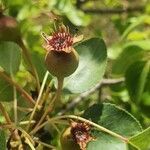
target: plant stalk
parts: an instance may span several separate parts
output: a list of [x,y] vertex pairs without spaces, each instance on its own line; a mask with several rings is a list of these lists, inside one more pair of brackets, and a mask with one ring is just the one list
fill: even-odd
[[17,88],[13,87],[13,92],[14,100],[13,104],[14,102],[14,119],[16,125],[18,120],[17,107],[17,94],[16,89]]
[[53,108],[54,104],[55,106],[58,100],[60,103],[61,93],[63,85],[64,78],[61,79],[58,79],[58,84],[57,91],[55,96],[52,100],[48,106],[46,110],[42,116],[38,123],[35,127],[30,133],[34,133],[34,129],[35,131],[37,127],[40,126],[40,125],[43,121],[47,115]]
[[35,133],[47,124],[47,123],[57,121],[55,120],[66,119],[73,119],[81,121],[86,123],[96,128],[97,130],[105,132],[115,137],[120,139],[126,143],[129,143],[129,140],[126,138],[112,131],[97,124],[91,121],[81,117],[72,115],[63,115],[65,116],[60,116],[49,119],[49,120],[42,124],[37,128],[35,129],[33,133]]
[[[4,116],[6,121],[8,125],[12,125],[13,124],[9,116],[1,102],[0,103],[0,110],[3,116]],[[13,132],[13,129],[11,128],[9,128],[10,132]]]
[[30,117],[28,126],[27,127],[27,131],[29,131],[31,120],[32,120],[39,105],[39,103],[41,99],[44,88],[49,74],[48,70],[45,74],[42,84],[38,97],[35,105],[32,112]]

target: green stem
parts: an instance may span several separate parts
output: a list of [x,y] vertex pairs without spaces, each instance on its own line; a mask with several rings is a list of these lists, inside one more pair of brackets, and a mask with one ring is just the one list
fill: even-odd
[[13,92],[14,100],[13,104],[14,102],[14,116],[15,124],[17,124],[18,117],[17,112],[17,94],[16,89],[17,88],[13,87]]
[[3,115],[4,116],[6,121],[8,124],[12,124],[12,122],[8,114],[5,110],[4,105],[3,107],[2,103],[0,103],[0,110]]
[[[13,104],[14,116],[14,120],[16,126],[17,124],[18,117],[17,112],[17,93],[16,88],[17,87],[13,86]],[[14,80],[14,76],[12,72],[11,73],[11,79]]]
[[65,116],[60,116],[52,118],[47,121],[41,125],[35,130],[34,129],[34,133],[35,133],[40,129],[46,125],[47,123],[57,121],[55,120],[66,119],[72,119],[79,120],[88,124],[96,128],[101,131],[105,132],[115,137],[120,139],[125,142],[127,143],[130,141],[128,139],[110,130],[108,130],[108,129],[101,126],[93,122],[81,117],[72,115],[63,115]]
[[[30,123],[28,122],[30,121],[22,121],[18,124],[21,125],[26,125]],[[35,120],[31,120],[30,124],[31,122],[31,124],[35,124],[37,122]]]
[[40,89],[40,83],[38,75],[35,67],[32,62],[31,56],[28,50],[22,40],[21,38],[19,41],[18,39],[18,44],[22,49],[24,56],[25,59],[28,65],[29,63],[31,70],[31,71],[36,80],[38,92]]
[[[31,147],[30,148],[32,147],[31,144],[32,145],[34,145],[34,141],[30,135],[23,129],[20,127],[15,127],[22,132],[25,138],[26,136],[27,140],[28,138],[30,142],[31,145],[30,145],[28,146],[31,146]],[[33,147],[34,148],[34,146]]]
[[47,100],[50,93],[50,89],[51,89],[53,84],[53,80],[51,80],[48,85],[45,91],[45,93],[44,97],[40,100],[39,104],[41,107],[46,100]]
[[34,140],[35,142],[44,146],[51,149],[55,150],[57,149],[53,146],[48,144],[35,139]]
[[27,127],[27,132],[29,130],[31,121],[32,120],[39,105],[39,103],[41,99],[42,94],[47,80],[49,74],[48,70],[45,74],[42,84],[38,97],[35,105],[30,117],[28,126]]
[[40,125],[43,121],[47,115],[53,108],[53,107],[55,104],[56,102],[57,104],[57,100],[60,101],[61,93],[63,85],[63,80],[65,79],[58,79],[58,86],[57,91],[55,96],[49,104],[46,110],[42,116],[38,123],[35,127],[31,132],[32,133],[34,133],[34,129],[35,131],[37,127],[38,129],[38,125],[39,127]]
[[63,86],[64,78],[58,78],[58,85],[56,95],[56,101],[55,99],[56,103],[55,105],[58,106],[56,105],[60,106],[61,102],[61,94]]
[[9,77],[4,73],[5,72],[0,71],[0,76],[5,80],[11,85],[16,88],[17,91],[20,92],[23,97],[29,102],[33,105],[35,104],[35,102],[29,94],[21,87]]
[[26,113],[26,112],[30,113],[29,112],[31,113],[33,110],[33,108],[31,108],[27,107],[29,108],[17,106],[17,108],[18,110]]

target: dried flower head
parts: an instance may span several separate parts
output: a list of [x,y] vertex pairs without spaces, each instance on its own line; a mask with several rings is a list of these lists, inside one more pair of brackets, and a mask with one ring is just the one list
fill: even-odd
[[82,122],[77,122],[71,121],[71,134],[74,141],[79,145],[81,150],[86,150],[87,143],[94,139],[91,135],[90,133],[91,127],[90,128],[89,124]]
[[49,36],[44,33],[42,33],[42,37],[44,38],[46,42],[43,46],[47,51],[52,51],[63,52],[70,53],[71,52],[73,48],[73,44],[82,40],[83,39],[83,35],[79,36],[72,36],[69,31],[69,28],[63,25],[61,25],[58,30],[58,31],[55,32],[51,35],[53,36]]

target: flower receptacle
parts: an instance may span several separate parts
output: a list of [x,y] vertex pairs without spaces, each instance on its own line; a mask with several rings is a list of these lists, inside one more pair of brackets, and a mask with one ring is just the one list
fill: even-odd
[[72,74],[77,69],[79,61],[79,56],[77,52],[73,49],[70,53],[63,52],[51,51],[48,52],[45,59],[45,63],[49,72],[53,75],[57,77],[58,78],[63,78],[68,76]]

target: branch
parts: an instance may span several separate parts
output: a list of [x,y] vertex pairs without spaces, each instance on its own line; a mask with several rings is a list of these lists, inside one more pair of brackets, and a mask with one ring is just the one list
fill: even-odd
[[86,13],[99,14],[118,14],[127,13],[136,12],[140,12],[144,11],[144,6],[138,6],[134,7],[122,8],[109,8],[95,9],[80,9]]
[[62,115],[73,108],[82,100],[92,94],[96,91],[100,89],[102,87],[100,86],[107,85],[108,85],[120,83],[124,81],[124,78],[121,78],[117,79],[104,79],[101,81],[95,86],[89,90],[83,93],[82,93],[77,97],[70,102],[66,107],[66,108],[59,112],[58,115]]

